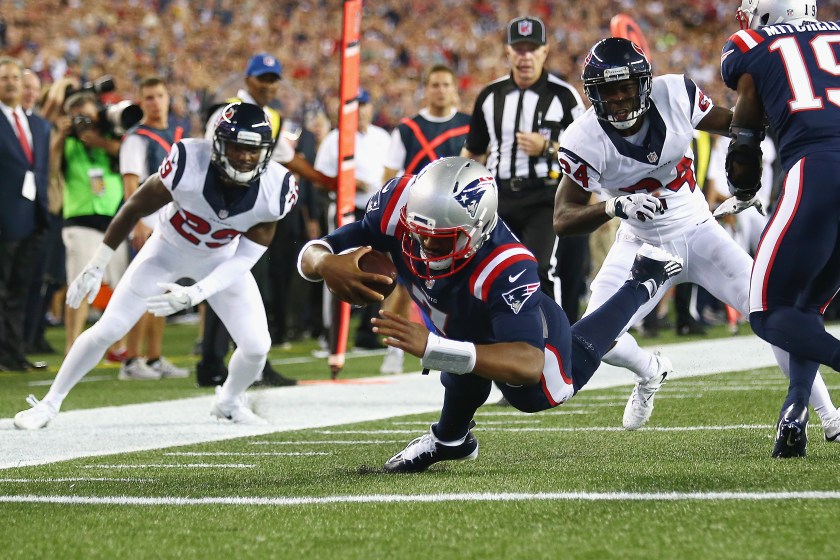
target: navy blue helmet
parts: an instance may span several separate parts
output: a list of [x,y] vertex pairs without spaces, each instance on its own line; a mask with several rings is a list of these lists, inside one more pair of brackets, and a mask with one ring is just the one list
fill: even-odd
[[[642,49],[630,40],[614,37],[601,40],[592,47],[584,62],[582,77],[585,92],[591,103],[599,119],[606,121],[618,129],[630,128],[649,109],[652,78],[651,65]],[[629,115],[620,120],[610,113],[600,91],[602,85],[630,79],[638,83],[638,93],[635,106]]]
[[[274,145],[271,125],[265,112],[262,108],[256,105],[242,102],[233,102],[224,107],[216,124],[213,143],[212,162],[224,176],[239,184],[247,184],[263,173],[267,167]],[[235,168],[228,159],[226,152],[226,146],[230,143],[256,147],[260,149],[259,160],[252,169],[243,170]]]

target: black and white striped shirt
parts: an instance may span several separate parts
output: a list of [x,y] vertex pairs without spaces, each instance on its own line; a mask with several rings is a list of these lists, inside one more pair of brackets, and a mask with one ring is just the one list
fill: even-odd
[[476,100],[465,148],[474,154],[488,154],[486,166],[498,180],[508,180],[515,177],[529,179],[559,176],[558,161],[549,161],[543,156],[531,157],[517,146],[515,132],[540,132],[547,140],[557,143],[561,134],[574,119],[584,112],[585,108],[577,91],[572,85],[556,76],[544,71],[538,81],[526,89],[520,89],[510,75],[492,82],[482,90]]

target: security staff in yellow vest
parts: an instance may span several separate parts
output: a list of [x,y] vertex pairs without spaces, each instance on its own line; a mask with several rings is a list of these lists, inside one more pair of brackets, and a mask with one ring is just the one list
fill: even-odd
[[212,140],[216,122],[226,104],[235,101],[242,101],[263,107],[272,126],[272,132],[276,142],[272,155],[272,159],[282,164],[289,170],[327,190],[335,190],[337,180],[317,171],[301,156],[297,154],[291,144],[280,135],[282,127],[282,114],[268,105],[276,99],[282,77],[282,66],[277,58],[267,53],[260,53],[251,57],[246,68],[245,88],[238,91],[235,97],[227,99],[210,117],[206,123],[205,138]]

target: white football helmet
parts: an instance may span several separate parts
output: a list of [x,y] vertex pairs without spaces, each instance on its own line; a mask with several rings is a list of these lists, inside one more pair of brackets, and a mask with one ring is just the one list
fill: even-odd
[[777,24],[795,20],[815,20],[817,13],[817,0],[742,0],[741,4],[736,13],[736,17],[742,30],[747,29],[757,29],[764,26]]
[[[408,195],[406,204],[401,211],[400,221],[404,228],[402,236],[402,251],[413,273],[423,279],[430,280],[450,276],[463,268],[489,237],[498,220],[498,193],[495,179],[486,167],[470,159],[462,157],[445,157],[437,160],[424,167],[408,186]],[[423,238],[436,240],[438,247],[444,247],[443,240],[447,249],[438,251],[433,255],[427,253],[423,245]]]

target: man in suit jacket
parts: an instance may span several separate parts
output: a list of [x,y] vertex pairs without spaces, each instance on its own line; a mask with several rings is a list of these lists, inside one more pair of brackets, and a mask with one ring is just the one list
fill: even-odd
[[23,353],[23,307],[34,271],[42,233],[47,224],[47,194],[49,167],[48,163],[50,134],[50,124],[36,115],[27,115],[21,106],[23,68],[20,62],[11,57],[0,57],[0,172],[0,371],[24,371],[47,366],[42,363],[34,364],[28,361]]

